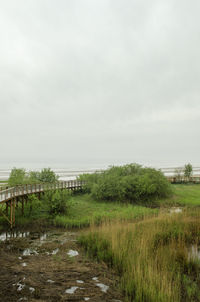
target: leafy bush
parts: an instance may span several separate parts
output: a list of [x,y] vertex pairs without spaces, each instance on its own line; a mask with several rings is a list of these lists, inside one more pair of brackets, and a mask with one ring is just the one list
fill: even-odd
[[47,183],[53,183],[57,181],[58,181],[58,177],[55,173],[54,171],[53,171],[49,168],[45,168],[40,171],[42,172],[36,172],[35,177],[36,180],[38,180],[38,182]]
[[184,176],[189,179],[191,177],[193,169],[192,165],[189,163],[185,165],[184,168]]
[[26,178],[26,173],[25,169],[23,169],[13,168],[11,171],[8,181],[9,186],[15,186],[19,184],[23,184],[26,183],[27,177]]
[[138,201],[146,201],[151,200],[156,198],[160,198],[167,197],[171,192],[171,186],[162,172],[151,168],[144,168],[139,165],[135,164],[131,164],[129,165],[112,167],[104,172],[100,174],[95,174],[91,175],[87,174],[80,176],[80,180],[86,181],[86,186],[87,190],[91,193],[94,198],[98,200],[103,200],[112,201],[116,200],[124,202],[127,201],[134,203]]
[[67,212],[70,206],[70,201],[69,201],[71,194],[71,192],[66,190],[54,190],[56,191],[51,191],[45,192],[43,196],[42,197],[42,203],[43,201],[47,209],[47,211],[50,215],[67,214]]
[[55,173],[54,171],[49,168],[45,168],[40,171],[34,171],[26,172],[26,170],[25,169],[21,169],[13,168],[11,171],[8,181],[9,186],[14,186],[24,184],[44,183],[54,183],[58,181],[58,177]]

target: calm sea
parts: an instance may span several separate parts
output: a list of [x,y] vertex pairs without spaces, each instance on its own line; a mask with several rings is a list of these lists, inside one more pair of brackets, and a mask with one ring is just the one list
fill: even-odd
[[[94,168],[89,167],[83,168],[77,169],[79,168],[53,168],[52,170],[59,176],[59,180],[71,180],[76,179],[77,176],[86,173],[93,173],[96,171],[100,171],[104,170],[108,168],[109,167],[105,165],[99,166],[99,165],[96,167],[92,167]],[[161,169],[162,172],[167,176],[169,176],[174,175],[175,171],[176,168],[180,168],[182,166],[177,167],[173,166],[169,166],[161,167],[157,166],[153,166],[157,169]],[[11,169],[1,168],[0,169],[0,180],[7,180],[9,176]],[[193,165],[193,174],[195,175],[199,175],[200,173],[200,166],[196,165],[195,168]],[[42,169],[38,168],[35,168],[30,170],[32,170],[38,171]]]

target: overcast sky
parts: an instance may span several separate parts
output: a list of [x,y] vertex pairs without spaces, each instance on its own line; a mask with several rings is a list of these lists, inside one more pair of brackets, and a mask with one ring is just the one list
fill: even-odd
[[159,166],[184,164],[188,162],[200,165],[200,17],[200,0],[194,0],[56,0],[0,0],[0,168],[4,166],[26,166],[33,165],[70,167],[93,166],[134,162]]

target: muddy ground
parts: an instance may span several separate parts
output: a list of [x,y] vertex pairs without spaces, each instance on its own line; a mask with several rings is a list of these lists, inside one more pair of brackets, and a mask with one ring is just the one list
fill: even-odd
[[3,241],[0,241],[0,301],[4,302],[29,301],[76,301],[105,302],[110,301],[115,302],[124,301],[117,287],[118,279],[116,275],[104,265],[89,260],[76,242],[78,233],[63,232],[62,230],[52,230],[46,233],[27,233],[22,235],[26,238],[7,238],[7,241],[3,236]]

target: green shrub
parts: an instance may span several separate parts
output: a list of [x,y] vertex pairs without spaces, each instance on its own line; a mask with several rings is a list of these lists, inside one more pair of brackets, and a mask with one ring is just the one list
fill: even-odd
[[15,186],[19,184],[23,184],[26,183],[27,177],[26,178],[26,173],[25,169],[12,168],[11,172],[9,176],[8,182],[9,186]]
[[45,192],[43,196],[42,197],[42,202],[45,203],[46,209],[47,207],[47,212],[51,215],[55,216],[59,214],[67,214],[67,212],[70,206],[70,200],[71,192],[66,190],[54,190],[56,191],[51,191]]
[[[36,182],[49,183],[56,183],[54,182],[58,181],[58,177],[55,173],[54,171],[49,168],[45,168],[43,169],[39,172],[32,172],[32,174],[33,180],[34,178],[35,177]],[[33,175],[33,173],[35,173],[35,175]]]
[[144,168],[139,165],[135,164],[132,164],[123,166],[119,167],[112,167],[104,172],[100,174],[95,174],[91,175],[87,174],[81,176],[80,179],[86,182],[86,190],[90,192],[95,199],[100,200],[113,201],[117,200],[123,202],[129,201],[133,203],[143,201],[148,201],[153,199],[166,197],[171,194],[171,186],[166,178],[161,171],[156,170],[151,168]]
[[58,181],[58,177],[55,173],[54,171],[49,168],[45,168],[40,171],[33,171],[27,172],[25,169],[21,168],[22,169],[13,168],[11,171],[8,181],[9,186],[13,186],[25,184],[45,183],[54,183]]
[[189,179],[191,177],[193,170],[193,168],[191,164],[189,163],[185,165],[184,168],[184,176]]

